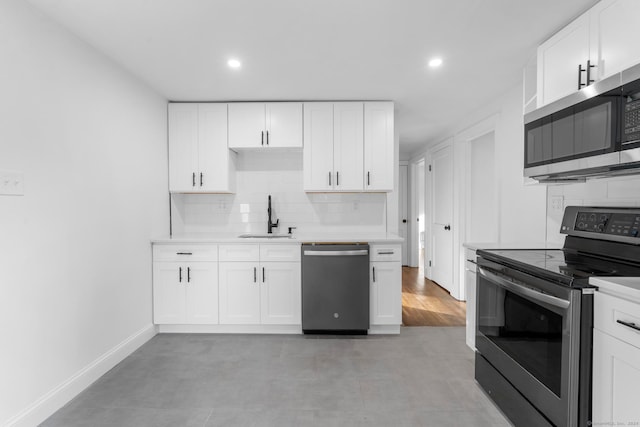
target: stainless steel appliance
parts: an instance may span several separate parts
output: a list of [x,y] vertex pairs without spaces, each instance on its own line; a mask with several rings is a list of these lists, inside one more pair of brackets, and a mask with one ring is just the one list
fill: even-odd
[[587,284],[591,276],[640,276],[640,209],[577,207],[566,207],[560,232],[567,234],[563,249],[501,250],[478,250],[476,353],[476,379],[516,426],[586,426],[591,418],[591,360],[594,288]]
[[593,84],[571,95],[525,115],[525,148],[524,171],[525,176],[534,178],[542,182],[573,180],[583,180],[587,177],[620,175],[640,172],[640,64]]
[[369,328],[369,244],[302,244],[302,328],[304,333],[335,333],[366,334]]

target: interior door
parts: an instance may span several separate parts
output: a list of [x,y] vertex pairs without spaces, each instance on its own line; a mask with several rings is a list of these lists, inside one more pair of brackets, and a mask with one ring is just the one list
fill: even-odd
[[432,243],[430,255],[432,280],[436,282],[451,293],[453,288],[453,235],[451,228],[453,217],[453,159],[452,148],[448,145],[434,152],[432,156],[431,173],[431,190],[432,199],[430,204],[431,208],[431,229]]
[[408,255],[407,250],[408,244],[407,240],[408,236],[408,165],[401,165],[399,172],[399,226],[398,228],[400,236],[404,239],[402,243],[402,265],[404,266],[408,265]]

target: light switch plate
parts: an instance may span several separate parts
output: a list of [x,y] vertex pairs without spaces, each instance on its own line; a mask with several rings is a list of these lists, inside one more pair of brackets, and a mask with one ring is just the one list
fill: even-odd
[[23,173],[7,171],[0,171],[0,195],[20,196],[24,195],[24,175]]

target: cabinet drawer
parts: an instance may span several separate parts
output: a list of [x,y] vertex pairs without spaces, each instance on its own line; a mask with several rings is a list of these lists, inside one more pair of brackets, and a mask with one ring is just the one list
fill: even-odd
[[260,244],[260,262],[271,261],[285,261],[298,262],[301,258],[301,244]]
[[383,245],[381,244],[376,244],[374,245],[370,245],[370,261],[401,261],[401,246],[398,244]]
[[205,245],[191,244],[170,244],[153,244],[153,262],[162,261],[218,261],[218,246],[209,244]]
[[621,299],[601,292],[596,292],[594,306],[594,327],[640,349],[640,331],[628,326],[618,323],[618,321],[634,324],[640,329],[640,304]]
[[219,245],[219,259],[221,262],[226,261],[259,261],[259,244],[230,244],[228,245]]

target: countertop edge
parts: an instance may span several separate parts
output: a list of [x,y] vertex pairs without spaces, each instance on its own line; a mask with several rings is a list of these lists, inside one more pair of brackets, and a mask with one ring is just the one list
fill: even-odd
[[[589,284],[593,285],[598,287],[598,291],[607,294],[638,303],[640,303],[640,277],[593,277],[589,279]],[[632,285],[623,283],[626,281],[631,281],[636,282]]]

